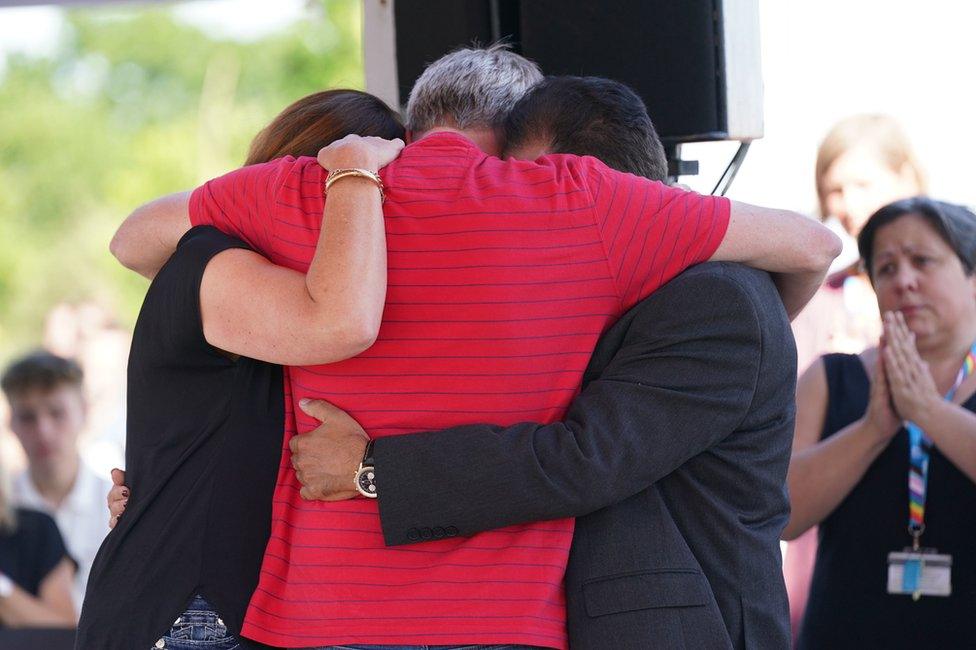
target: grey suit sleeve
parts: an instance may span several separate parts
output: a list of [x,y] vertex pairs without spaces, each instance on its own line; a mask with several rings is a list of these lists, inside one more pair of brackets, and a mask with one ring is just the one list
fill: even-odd
[[746,416],[755,391],[762,341],[757,310],[741,281],[718,268],[705,273],[689,273],[674,280],[642,303],[615,356],[597,379],[590,382],[572,404],[564,421],[551,424],[522,423],[511,426],[474,425],[379,439],[375,445],[380,515],[386,545],[403,544],[446,535],[467,535],[512,524],[583,515],[622,500],[645,489],[692,457],[728,436]]

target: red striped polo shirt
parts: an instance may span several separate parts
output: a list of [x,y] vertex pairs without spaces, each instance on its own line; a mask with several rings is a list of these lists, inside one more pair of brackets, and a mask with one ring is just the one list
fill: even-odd
[[[573,532],[573,519],[547,521],[401,547],[384,547],[376,502],[362,498],[336,503],[303,501],[289,460],[288,437],[317,425],[296,407],[301,397],[324,398],[350,413],[374,438],[472,423],[552,422],[561,418],[575,395],[598,336],[624,312],[684,269],[711,256],[726,233],[730,203],[611,170],[594,158],[554,155],[533,162],[503,161],[486,155],[458,133],[435,133],[405,148],[400,158],[383,170],[389,278],[385,312],[377,343],[358,357],[329,365],[289,368],[286,377],[286,442],[274,500],[272,533],[243,634],[273,645],[310,646],[356,643],[395,644],[517,644],[567,648],[563,576]],[[315,250],[323,208],[324,171],[313,158],[287,158],[234,171],[195,190],[190,205],[193,224],[210,224],[243,238],[277,264],[306,272]]]

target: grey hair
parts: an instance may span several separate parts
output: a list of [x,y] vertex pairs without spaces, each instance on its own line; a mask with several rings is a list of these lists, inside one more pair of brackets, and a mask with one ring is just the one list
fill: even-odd
[[503,43],[496,43],[486,48],[474,47],[458,49],[442,57],[428,66],[413,85],[407,105],[407,127],[416,132],[422,132],[438,126],[448,126],[460,129],[483,127],[496,128],[501,127],[513,106],[525,93],[542,80],[543,76],[537,64],[513,52]]

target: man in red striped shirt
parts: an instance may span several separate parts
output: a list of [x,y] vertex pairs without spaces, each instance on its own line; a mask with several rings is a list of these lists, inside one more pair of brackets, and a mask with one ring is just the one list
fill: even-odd
[[[634,307],[601,337],[584,374],[584,390],[573,400],[565,421],[543,425],[525,422],[509,426],[472,425],[373,440],[351,418],[323,402],[306,402],[301,408],[324,423],[317,429],[291,438],[292,462],[308,498],[332,500],[356,496],[354,475],[376,496],[387,546],[440,538],[452,526],[463,536],[508,525],[578,515],[565,581],[569,643],[574,650],[705,647],[748,649],[761,639],[764,648],[788,648],[790,637],[779,540],[789,509],[785,483],[794,424],[795,358],[788,322],[767,275],[738,265],[711,263],[687,270]],[[517,157],[559,152],[593,155],[615,169],[662,181],[667,177],[665,153],[641,98],[623,84],[603,78],[550,77],[533,88],[514,108],[505,123],[506,152]]]
[[[481,422],[554,421],[564,415],[599,335],[626,310],[692,264],[710,259],[739,261],[779,273],[779,287],[789,310],[795,313],[815,290],[839,244],[828,231],[802,216],[699,195],[613,171],[595,159],[556,155],[529,162],[498,160],[500,125],[514,102],[540,77],[537,68],[517,55],[497,48],[459,50],[434,63],[417,81],[407,111],[415,141],[381,175],[388,190],[384,213],[387,228],[389,281],[384,321],[376,345],[359,357],[327,366],[289,368],[286,377],[286,439],[317,424],[296,407],[302,398],[325,398],[352,414],[375,437]],[[486,532],[464,539],[450,534],[419,549],[385,548],[375,501],[361,498],[337,503],[303,501],[286,447],[275,497],[271,540],[243,634],[270,644],[303,647],[343,644],[521,645],[566,648],[563,579],[574,521],[551,521]],[[325,174],[313,158],[285,158],[216,178],[158,214],[153,232],[182,233],[192,224],[213,224],[244,239],[279,265],[306,271],[317,239]],[[139,232],[121,232],[117,246],[141,246]]]

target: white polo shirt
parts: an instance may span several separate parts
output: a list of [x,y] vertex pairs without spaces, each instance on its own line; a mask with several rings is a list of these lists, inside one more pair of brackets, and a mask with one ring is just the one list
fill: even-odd
[[15,477],[13,487],[13,502],[19,506],[45,512],[55,519],[70,555],[79,565],[72,591],[76,612],[80,613],[90,569],[95,556],[104,538],[109,531],[106,498],[112,484],[107,477],[101,478],[81,461],[77,478],[71,491],[58,509],[53,507],[38,492],[26,470]]

